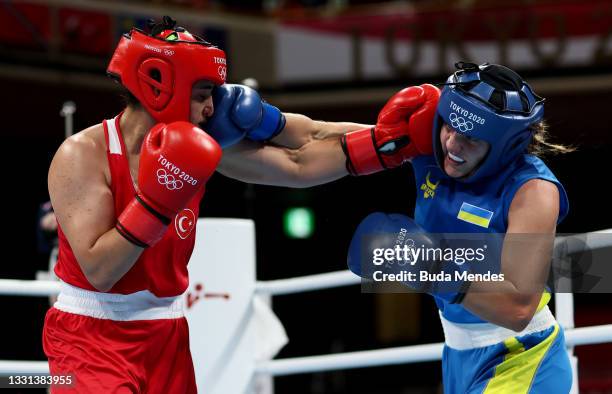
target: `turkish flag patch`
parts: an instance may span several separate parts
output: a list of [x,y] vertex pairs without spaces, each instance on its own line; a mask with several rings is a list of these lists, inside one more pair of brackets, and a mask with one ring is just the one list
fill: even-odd
[[183,209],[180,213],[176,215],[175,220],[175,228],[178,235],[181,239],[186,239],[192,232],[195,227],[196,223],[196,219],[195,215],[193,211],[189,209]]

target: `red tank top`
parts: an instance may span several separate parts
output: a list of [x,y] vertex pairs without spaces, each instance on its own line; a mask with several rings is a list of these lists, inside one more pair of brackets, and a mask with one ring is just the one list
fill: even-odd
[[[192,253],[195,241],[195,227],[199,212],[199,203],[204,194],[204,187],[172,221],[164,237],[156,244],[146,249],[133,266],[111,289],[110,293],[128,294],[147,289],[159,297],[177,296],[183,293],[188,285],[188,277],[187,264]],[[129,203],[135,194],[135,188],[130,173],[124,142],[119,126],[120,115],[111,120],[105,120],[103,124],[107,149],[107,156],[111,177],[111,189],[114,201],[115,216],[119,215]],[[97,291],[88,281],[82,271],[62,230],[58,225],[59,255],[55,270],[56,275],[63,281],[74,286],[93,291]]]

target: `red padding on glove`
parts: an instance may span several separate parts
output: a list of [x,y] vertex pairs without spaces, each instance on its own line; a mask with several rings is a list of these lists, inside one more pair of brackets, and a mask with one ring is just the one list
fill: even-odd
[[129,241],[139,246],[144,247],[151,246],[158,242],[164,235],[167,229],[168,225],[160,220],[159,216],[155,214],[148,209],[135,197],[121,214],[116,225],[117,231]]
[[343,143],[348,162],[347,168],[352,175],[366,175],[381,171],[385,168],[382,163],[377,151],[373,137],[373,128],[352,131],[344,135]]

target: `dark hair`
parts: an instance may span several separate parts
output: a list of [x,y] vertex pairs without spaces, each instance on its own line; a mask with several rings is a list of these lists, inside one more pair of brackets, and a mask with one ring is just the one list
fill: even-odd
[[[134,108],[138,108],[142,107],[140,102],[131,92],[122,85],[122,89],[121,96],[126,106],[130,106]],[[161,74],[159,70],[155,69],[150,71],[150,77],[156,81],[161,83]]]
[[533,137],[531,142],[527,149],[528,153],[532,154],[539,157],[544,157],[544,156],[570,153],[576,151],[577,147],[573,146],[553,143],[549,142],[549,127],[545,120],[543,120],[532,126]]
[[124,87],[122,85],[121,89],[120,96],[125,106],[134,108],[135,109],[141,108],[142,106],[139,100],[128,90]]

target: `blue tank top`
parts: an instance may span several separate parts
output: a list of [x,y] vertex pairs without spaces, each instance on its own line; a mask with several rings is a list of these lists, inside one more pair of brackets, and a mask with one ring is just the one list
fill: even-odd
[[[558,186],[560,198],[559,224],[568,213],[569,206],[567,195],[563,186],[540,158],[526,153],[497,175],[480,182],[470,183],[459,182],[447,176],[438,166],[434,156],[430,155],[416,157],[412,161],[417,190],[414,220],[428,232],[435,233],[505,233],[507,229],[509,208],[515,194],[524,183],[532,179],[544,179]],[[458,323],[481,323],[485,321],[473,314],[459,304],[450,304],[436,297],[436,303],[446,319]]]

